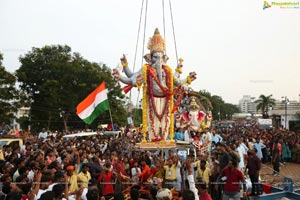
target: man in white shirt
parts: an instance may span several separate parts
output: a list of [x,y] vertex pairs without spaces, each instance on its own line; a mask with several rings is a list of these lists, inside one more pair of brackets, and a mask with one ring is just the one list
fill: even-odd
[[46,192],[49,185],[50,180],[50,176],[43,174],[41,180],[40,187],[37,194],[36,195],[34,199],[35,200],[39,200],[42,194]]
[[46,139],[48,135],[46,131],[45,132],[45,128],[43,128],[41,132],[39,134],[38,138],[41,139]]
[[199,200],[198,190],[195,185],[195,181],[194,177],[195,177],[193,174],[193,166],[192,164],[193,160],[189,157],[186,161],[187,178],[189,185],[189,189],[194,192],[195,198],[195,200]]
[[181,173],[181,168],[182,166],[177,154],[176,153],[173,157],[174,163],[176,167],[176,177],[175,190],[177,191],[181,191],[182,178]]
[[216,142],[214,143],[216,144],[223,141],[223,139],[218,133],[217,134],[215,130],[212,130],[212,142]]

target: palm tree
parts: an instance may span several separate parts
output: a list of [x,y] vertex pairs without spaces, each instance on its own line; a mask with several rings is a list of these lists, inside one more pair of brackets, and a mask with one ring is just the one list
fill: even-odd
[[274,106],[275,104],[275,99],[272,98],[272,95],[267,96],[263,95],[260,95],[258,100],[257,100],[254,102],[258,104],[257,105],[256,109],[258,110],[261,110],[263,114],[264,113],[268,113],[269,109],[269,106]]

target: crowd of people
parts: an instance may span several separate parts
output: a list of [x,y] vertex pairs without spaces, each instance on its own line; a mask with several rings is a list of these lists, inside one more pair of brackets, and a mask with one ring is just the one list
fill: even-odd
[[[42,131],[38,134],[32,134],[25,138],[23,147],[16,144],[4,145],[0,151],[0,166],[1,198],[9,200],[28,199],[33,200],[74,199],[78,200],[119,199],[161,199],[217,200],[222,199],[226,200],[230,198],[237,199],[247,195],[262,195],[262,189],[259,176],[262,163],[272,163],[275,177],[280,174],[280,166],[288,162],[300,162],[300,134],[286,130],[259,130],[255,127],[246,128],[237,126],[232,128],[222,129],[207,129],[200,133],[189,133],[188,137],[194,141],[201,141],[201,147],[192,144],[186,146],[189,153],[185,159],[178,156],[178,149],[160,149],[148,150],[136,148],[136,144],[142,141],[142,134],[135,132],[127,135],[128,130],[116,135],[109,135],[101,134],[85,137],[75,137],[63,138],[64,133]],[[178,129],[175,137],[188,130]],[[250,190],[246,183],[246,176],[251,180]]]

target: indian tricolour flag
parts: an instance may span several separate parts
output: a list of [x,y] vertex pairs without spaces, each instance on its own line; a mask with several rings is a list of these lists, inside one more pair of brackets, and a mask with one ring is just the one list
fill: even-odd
[[90,124],[102,113],[107,110],[109,110],[109,104],[107,96],[107,91],[104,80],[95,90],[86,97],[83,101],[79,103],[76,109],[76,113],[85,123]]

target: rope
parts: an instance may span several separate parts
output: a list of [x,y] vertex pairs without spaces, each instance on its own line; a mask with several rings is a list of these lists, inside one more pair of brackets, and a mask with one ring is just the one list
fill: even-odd
[[[133,72],[135,71],[136,61],[137,55],[137,51],[138,47],[139,39],[140,32],[142,19],[143,11],[144,4],[144,0],[142,2],[142,3],[140,11],[139,23],[137,37],[135,51],[134,61],[133,68]],[[129,94],[129,100],[131,104],[131,94],[132,96],[131,90]],[[145,36],[145,32],[144,30],[144,36],[143,45],[144,47]],[[146,11],[145,18],[147,14],[147,3],[146,5],[146,9],[145,13]],[[138,94],[137,102],[138,100],[140,91]],[[135,113],[134,111],[134,115],[135,117]],[[146,17],[145,20],[146,22]],[[148,0],[147,1],[148,3]],[[144,49],[143,50],[144,52]]]
[[[144,53],[145,39],[146,30],[147,18],[147,12],[148,4],[148,0],[146,0],[145,11],[145,17],[144,28],[143,41],[142,56],[142,67],[143,65],[143,57]],[[140,28],[142,15],[142,11],[144,3],[144,0],[143,0],[142,5],[140,17],[139,31],[140,33]],[[138,104],[139,94],[140,96],[140,91],[138,91],[138,96],[136,101],[136,105]],[[136,58],[137,51],[137,47],[136,45],[136,49],[135,60]],[[136,111],[135,109],[133,117],[134,116],[135,118]],[[130,94],[130,102],[131,100],[131,92]],[[139,32],[138,34],[138,39],[139,37]]]
[[146,29],[147,19],[147,12],[148,4],[148,0],[146,0],[145,15],[144,29],[143,42],[142,57],[142,67],[143,65],[143,57],[144,53],[145,39],[146,35],[145,37],[146,33]]
[[[166,37],[165,24],[165,13],[164,9],[165,11],[164,6],[164,0],[162,0],[162,4],[163,14],[163,24],[164,38],[166,43]],[[166,48],[165,50],[165,56],[166,54]]]
[[135,50],[134,63],[133,68],[133,72],[135,71],[135,67],[137,54],[138,44],[140,32],[142,17],[144,4],[144,0],[142,2],[142,4],[140,13],[139,24],[137,36],[137,38]]
[[171,0],[169,0],[170,11],[171,17],[172,26],[174,41],[176,56],[176,61],[178,67],[178,58],[177,47],[176,42],[175,31],[173,19],[172,8],[171,4]]

